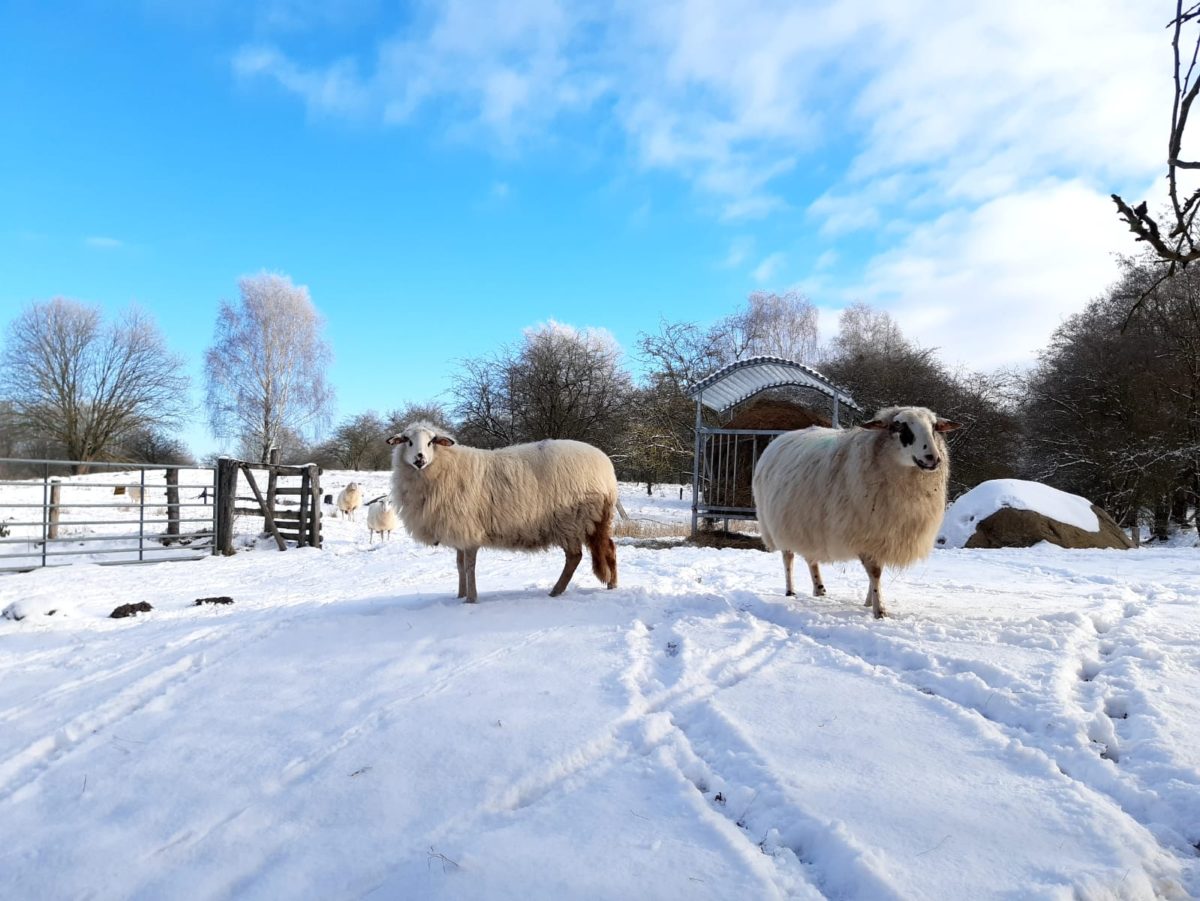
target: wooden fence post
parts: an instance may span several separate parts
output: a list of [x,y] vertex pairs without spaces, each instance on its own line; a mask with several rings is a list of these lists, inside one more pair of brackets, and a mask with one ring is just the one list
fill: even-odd
[[278,447],[271,447],[268,457],[268,461],[272,468],[268,472],[267,496],[266,503],[273,512],[276,508],[276,495],[278,472],[275,468],[279,463],[280,453]]
[[179,470],[168,467],[165,471],[167,511],[166,537],[162,540],[164,545],[175,543],[180,532],[180,506],[178,482]]
[[311,502],[310,529],[310,536],[309,545],[316,548],[322,548],[321,527],[322,509],[321,505],[320,470],[319,466],[315,464],[309,464],[307,468],[309,472]]
[[58,536],[60,512],[60,504],[61,482],[59,479],[53,479],[50,483],[49,505],[48,512],[48,524],[47,539],[56,539]]
[[215,509],[216,525],[216,540],[214,544],[214,554],[233,555],[234,522],[238,473],[238,461],[221,456],[217,462],[217,493]]

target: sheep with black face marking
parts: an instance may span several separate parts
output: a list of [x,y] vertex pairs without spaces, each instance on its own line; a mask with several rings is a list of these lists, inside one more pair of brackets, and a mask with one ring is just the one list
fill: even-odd
[[602,451],[585,443],[568,440],[545,440],[490,451],[458,444],[452,436],[426,422],[415,422],[387,440],[393,447],[392,499],[408,532],[421,543],[454,547],[458,570],[458,597],[476,602],[475,563],[479,547],[530,551],[559,546],[566,555],[564,569],[549,594],[556,597],[566,589],[587,545],[596,577],[610,589],[617,585],[616,549],[611,537],[612,516],[617,503],[617,483],[612,463]]
[[792,570],[794,555],[799,554],[808,562],[814,597],[826,594],[818,564],[858,558],[870,576],[866,602],[878,619],[886,615],[879,586],[883,566],[906,566],[926,556],[931,550],[945,510],[949,457],[943,433],[960,427],[923,407],[890,407],[879,411],[871,422],[846,430],[814,427],[786,433],[766,447],[754,472],[753,490],[762,537],[768,550],[781,550],[784,563],[786,594],[794,597]]

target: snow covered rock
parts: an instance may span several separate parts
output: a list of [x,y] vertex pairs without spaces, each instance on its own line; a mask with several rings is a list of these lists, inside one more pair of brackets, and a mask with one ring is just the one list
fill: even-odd
[[1012,479],[999,479],[982,483],[956,500],[946,512],[937,541],[937,547],[962,548],[1027,547],[1045,541],[1066,548],[1130,548],[1132,544],[1121,529],[1107,513],[1084,498],[1035,482]]

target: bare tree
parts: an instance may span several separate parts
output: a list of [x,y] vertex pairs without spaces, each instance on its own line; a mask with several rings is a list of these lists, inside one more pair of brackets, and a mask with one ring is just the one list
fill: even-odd
[[455,427],[449,414],[442,403],[434,401],[411,402],[388,413],[385,419],[385,433],[389,436],[398,432],[411,423],[424,420],[438,428],[453,432]]
[[142,426],[123,438],[119,447],[119,454],[122,459],[137,463],[179,465],[191,465],[195,463],[194,458],[180,439],[154,426]]
[[1135,299],[1127,313],[1122,327],[1127,327],[1131,318],[1160,284],[1200,257],[1200,250],[1194,228],[1196,215],[1200,208],[1200,188],[1193,189],[1184,199],[1180,199],[1179,170],[1200,170],[1200,161],[1181,160],[1182,146],[1191,108],[1200,90],[1200,72],[1196,69],[1200,55],[1200,2],[1184,9],[1183,0],[1176,0],[1175,16],[1171,21],[1174,70],[1174,95],[1168,144],[1167,175],[1170,208],[1169,219],[1161,224],[1149,213],[1146,200],[1132,207],[1117,194],[1111,195],[1121,217],[1135,235],[1138,242],[1146,242],[1160,265],[1148,287]]
[[851,304],[842,310],[839,317],[839,330],[830,343],[830,355],[835,358],[842,357],[853,358],[882,353],[891,354],[911,346],[903,334],[898,323],[886,310],[880,310],[860,301]]
[[587,441],[610,452],[618,445],[628,423],[632,383],[621,362],[621,350],[606,332],[576,329],[553,322],[527,331],[520,346],[504,348],[496,357],[463,361],[463,372],[454,379],[455,412],[462,422],[462,432],[469,441],[492,446],[550,438],[570,438]]
[[240,303],[221,302],[213,345],[206,353],[206,403],[214,435],[224,438],[235,438],[257,449],[261,462],[267,462],[271,447],[279,444],[285,430],[314,434],[328,423],[334,394],[324,375],[333,353],[321,334],[324,323],[311,301],[307,287],[294,285],[288,276],[263,273],[239,279]]
[[1195,505],[1200,484],[1200,272],[1192,268],[1153,288],[1153,303],[1123,331],[1120,326],[1130,303],[1158,280],[1152,267],[1126,260],[1123,280],[1059,327],[1025,386],[1025,410],[1030,432],[1031,459],[1027,467],[1033,476],[1101,503],[1131,526],[1144,508],[1152,508],[1158,537],[1165,537],[1172,505],[1181,504],[1175,521],[1186,520],[1187,508]]
[[705,330],[693,323],[661,320],[657,333],[640,333],[639,338],[639,357],[645,367],[644,379],[635,396],[636,417],[627,437],[622,475],[646,482],[649,492],[655,482],[681,482],[690,478],[694,448],[695,405],[687,393],[692,386],[725,364],[726,335],[720,326]]
[[0,370],[0,394],[10,402],[12,416],[34,440],[53,445],[65,458],[83,462],[75,471],[87,472],[86,463],[109,456],[123,439],[141,428],[173,426],[181,417],[187,401],[188,379],[181,374],[182,360],[169,352],[155,323],[138,308],[129,308],[116,323],[104,324],[100,310],[62,297],[30,306],[10,324]]
[[810,362],[815,358],[818,347],[818,316],[816,308],[806,296],[796,291],[788,291],[781,294],[770,292],[753,292],[747,299],[745,309],[720,321],[714,331],[727,363],[750,356],[765,355],[781,357],[799,362]]
[[388,424],[373,410],[346,418],[337,425],[329,438],[319,448],[319,454],[335,461],[338,467],[354,470],[386,470],[390,466],[391,450],[384,440],[399,429],[389,429]]

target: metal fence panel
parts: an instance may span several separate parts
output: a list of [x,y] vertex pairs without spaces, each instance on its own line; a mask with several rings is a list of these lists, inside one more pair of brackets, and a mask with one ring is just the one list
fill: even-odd
[[[85,562],[107,565],[201,558],[213,552],[215,471],[210,467],[0,458],[0,473],[13,475],[0,479],[0,572],[26,571],[40,567]],[[71,474],[78,466],[91,470],[83,475]]]
[[769,442],[787,430],[726,429],[698,427],[697,431],[693,518],[693,532],[697,527],[699,520],[757,519],[752,493],[753,474],[763,450]]

